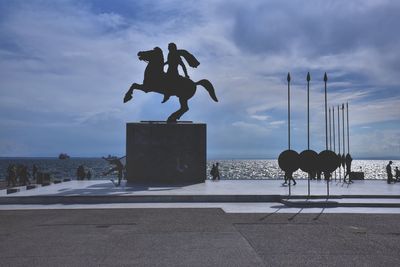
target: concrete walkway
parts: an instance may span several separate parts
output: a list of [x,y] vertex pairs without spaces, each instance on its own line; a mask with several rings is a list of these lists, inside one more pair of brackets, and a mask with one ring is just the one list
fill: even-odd
[[0,210],[16,209],[69,208],[73,209],[84,208],[149,208],[153,207],[168,208],[197,208],[208,207],[221,208],[228,212],[296,212],[300,209],[306,208],[315,212],[319,212],[326,207],[333,211],[346,213],[352,210],[355,212],[396,213],[400,212],[400,184],[393,184],[389,185],[384,181],[371,180],[357,181],[350,185],[339,183],[332,181],[329,187],[330,195],[328,200],[326,196],[326,181],[311,181],[311,198],[307,196],[308,182],[303,180],[298,181],[297,185],[291,187],[291,198],[288,197],[289,186],[282,186],[281,181],[273,180],[223,180],[218,182],[208,181],[206,183],[182,186],[157,186],[131,185],[124,182],[117,188],[111,181],[103,180],[93,180],[91,181],[71,181],[28,190],[21,188],[19,192],[7,194],[5,190],[0,191]]
[[[241,195],[263,196],[267,195],[272,196],[277,195],[286,197],[289,193],[289,186],[282,186],[282,180],[223,180],[215,182],[209,180],[204,183],[190,185],[176,186],[168,186],[134,185],[126,184],[125,180],[120,187],[116,187],[110,180],[92,180],[90,181],[71,181],[28,190],[21,189],[19,192],[7,195],[6,190],[0,190],[0,197],[41,196],[209,196],[224,195],[228,196]],[[400,183],[396,184],[388,184],[382,180],[365,180],[361,181],[356,181],[351,185],[336,182],[334,181],[330,182],[329,191],[331,196],[368,197],[388,197],[393,198],[400,197]],[[326,196],[327,192],[327,186],[325,181],[311,181],[310,186],[311,195]],[[291,186],[291,195],[305,197],[308,192],[308,185],[306,180],[299,180],[296,186]]]
[[399,245],[400,227],[398,214],[284,214],[278,213],[256,214],[227,214],[218,209],[117,209],[97,210],[38,210],[0,211],[0,258],[1,266],[85,266],[219,266],[383,266],[400,266]]

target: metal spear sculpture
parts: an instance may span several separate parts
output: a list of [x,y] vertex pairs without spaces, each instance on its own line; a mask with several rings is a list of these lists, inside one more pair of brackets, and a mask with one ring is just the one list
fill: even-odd
[[[342,137],[343,143],[342,141],[343,147],[343,153],[341,157],[341,162],[344,172],[345,170],[345,125],[344,112],[345,106],[344,108],[344,103],[342,103],[342,135],[343,133]],[[345,182],[345,177],[343,181]],[[342,174],[345,176],[345,174],[346,173]]]
[[[332,106],[332,114],[333,130],[333,150],[336,154],[336,149],[335,134],[335,115],[333,114],[335,114],[334,110],[335,112],[335,108],[336,107]],[[335,182],[337,178],[337,173],[335,169]]]
[[325,124],[326,136],[325,134],[326,145],[325,150],[319,153],[319,165],[320,169],[324,172],[324,176],[326,180],[327,184],[327,197],[329,197],[329,185],[331,173],[337,168],[338,163],[338,159],[336,155],[333,151],[329,150],[328,149],[328,134],[327,103],[327,84],[328,78],[326,73],[324,74],[325,92]]
[[310,85],[310,81],[311,79],[309,71],[306,78],[307,82],[307,150],[301,152],[299,156],[300,156],[300,169],[305,172],[308,173],[308,196],[310,196],[310,183],[311,175],[315,175],[317,168],[316,170],[318,159],[318,155],[315,151],[311,150],[310,149],[310,129],[309,108],[309,100],[310,88],[309,90]]
[[348,182],[351,183],[352,183],[350,175],[351,175],[351,164],[353,159],[352,158],[350,153],[349,136],[349,111],[348,102],[346,102],[347,116],[347,152],[348,152],[345,159],[346,169],[346,173],[345,178],[348,174],[349,175],[349,179]]
[[[341,159],[341,152],[340,135],[340,108],[338,104],[337,108],[338,118],[338,153],[337,155],[338,159]],[[338,161],[338,166],[337,166],[339,169],[339,182],[341,182],[341,160]]]
[[291,79],[290,74],[289,72],[287,76],[288,88],[288,150],[283,151],[279,156],[278,158],[278,162],[279,166],[285,173],[285,179],[289,180],[289,198],[291,194],[291,179],[294,171],[295,172],[299,167],[299,155],[296,151],[292,150],[291,149],[290,128],[290,83]]
[[329,150],[332,150],[332,143],[331,128],[332,128],[331,125],[331,108],[329,108]]

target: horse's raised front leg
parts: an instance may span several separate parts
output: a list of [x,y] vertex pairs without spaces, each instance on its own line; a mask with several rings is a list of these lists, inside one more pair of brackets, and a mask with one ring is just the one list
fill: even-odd
[[181,118],[181,116],[189,110],[188,104],[188,100],[186,99],[179,98],[180,106],[181,106],[180,109],[173,113],[168,117],[167,122],[171,123],[175,123],[177,120]]
[[129,89],[126,93],[124,97],[124,103],[125,103],[131,100],[132,98],[132,94],[134,89],[138,89],[144,91],[144,86],[141,84],[133,83]]

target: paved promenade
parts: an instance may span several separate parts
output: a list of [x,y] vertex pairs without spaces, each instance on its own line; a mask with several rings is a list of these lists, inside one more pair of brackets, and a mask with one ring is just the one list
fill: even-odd
[[[292,190],[293,201],[325,201],[346,204],[342,207],[297,207],[281,202],[287,200],[288,188],[281,186],[281,181],[224,181],[182,186],[158,186],[128,185],[124,183],[121,187],[115,187],[111,181],[71,181],[28,190],[19,187],[19,192],[9,194],[4,190],[0,192],[0,266],[252,266],[400,266],[400,184],[387,185],[385,181],[356,181],[350,185],[330,182],[330,198],[326,200],[326,182],[311,181],[311,193],[320,197],[313,199],[307,199],[307,181],[300,181]],[[228,198],[228,202],[218,201]],[[6,203],[14,199],[14,204]],[[37,200],[41,203],[28,203]]]
[[104,209],[127,208],[219,208],[228,213],[364,213],[400,213],[400,183],[388,185],[385,181],[356,181],[350,185],[340,183],[332,181],[329,188],[330,194],[329,200],[326,196],[326,181],[311,181],[311,194],[316,198],[307,198],[307,181],[302,180],[295,186],[291,188],[292,197],[288,200],[288,187],[281,186],[281,181],[273,180],[264,181],[256,180],[241,180],[237,181],[225,180],[217,182],[207,181],[206,183],[182,186],[155,186],[133,185],[123,182],[121,187],[117,187],[109,180],[93,180],[91,181],[72,181],[60,183],[28,190],[22,186],[19,192],[7,194],[6,190],[0,191],[0,210],[43,209]]
[[219,209],[110,209],[78,210],[50,210],[0,211],[0,258],[1,266],[121,266],[330,266],[400,266],[400,215],[364,214],[283,214],[275,213],[253,214],[227,214]]
[[[6,190],[0,190],[0,197],[9,196],[15,197],[20,196],[105,196],[175,196],[194,195],[198,196],[221,195],[253,195],[257,196],[268,195],[289,195],[289,186],[282,186],[282,180],[223,180],[216,182],[208,180],[204,183],[190,185],[174,186],[134,185],[126,184],[125,180],[120,187],[116,187],[110,180],[92,180],[90,181],[71,181],[28,190],[22,187],[20,192],[7,195]],[[383,180],[364,180],[356,181],[350,185],[332,181],[329,187],[330,196],[400,196],[400,183],[396,184],[388,184]],[[310,191],[312,195],[326,196],[327,192],[327,186],[325,181],[311,181],[310,186]],[[291,186],[291,194],[295,196],[307,196],[308,190],[308,185],[306,180],[299,180],[296,186]]]

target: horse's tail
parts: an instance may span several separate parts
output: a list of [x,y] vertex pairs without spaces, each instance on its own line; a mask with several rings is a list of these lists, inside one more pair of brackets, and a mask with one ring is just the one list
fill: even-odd
[[199,85],[200,85],[204,87],[208,92],[211,98],[216,102],[218,102],[218,100],[216,96],[214,88],[210,81],[206,80],[207,79],[203,79],[199,81],[194,84]]

